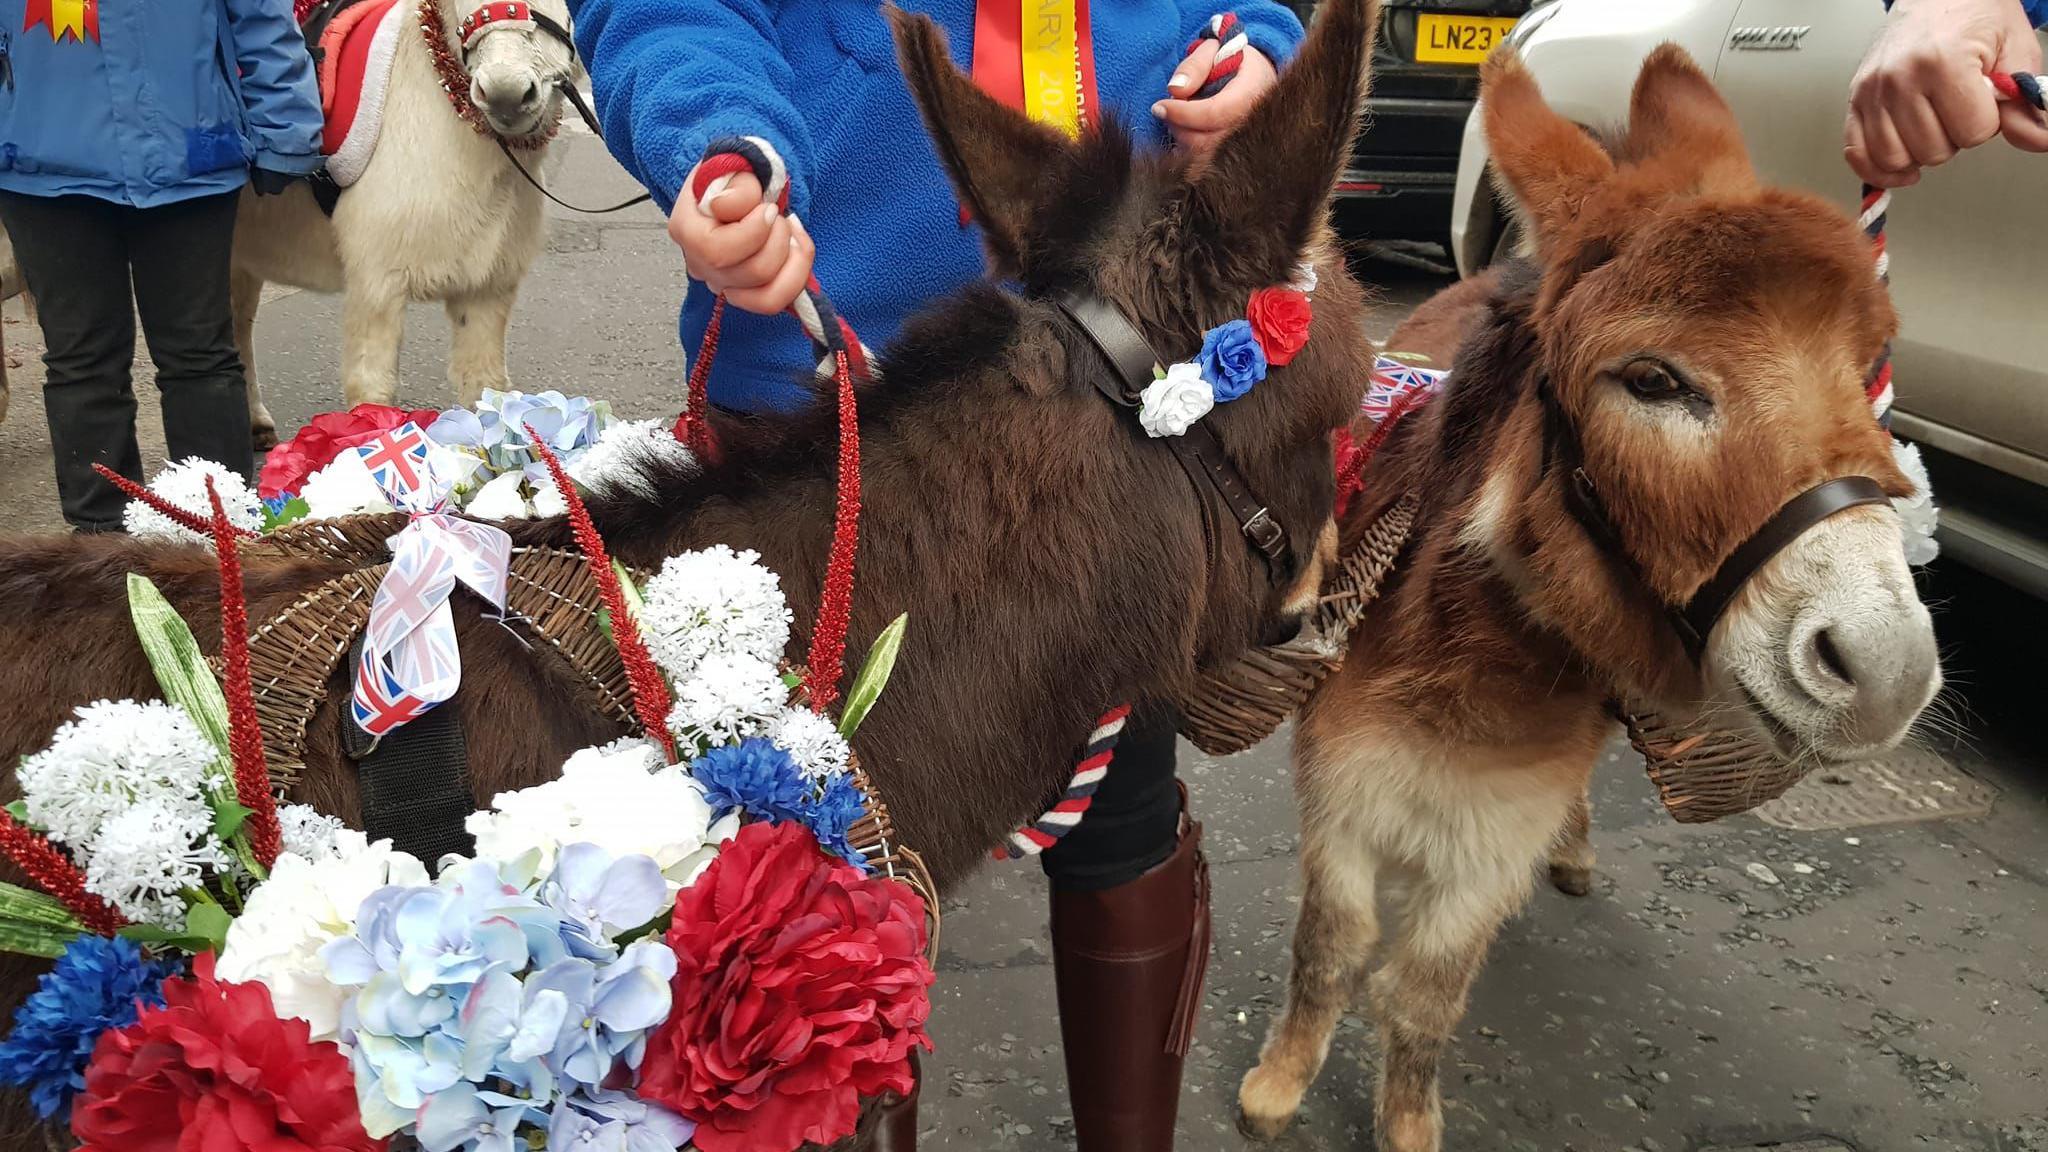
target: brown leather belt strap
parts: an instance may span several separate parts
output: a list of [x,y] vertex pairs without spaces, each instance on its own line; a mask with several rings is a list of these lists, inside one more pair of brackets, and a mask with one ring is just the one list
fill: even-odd
[[[1224,451],[1205,416],[1179,436],[1162,438],[1200,490],[1204,483],[1222,497],[1247,541],[1280,573],[1291,573],[1293,558],[1283,526],[1254,495]],[[1069,291],[1056,298],[1055,304],[1078,326],[1115,372],[1116,384],[1094,376],[1097,389],[1119,407],[1136,410],[1143,390],[1151,384],[1161,363],[1147,341],[1115,306],[1093,295]]]
[[1793,498],[1735,550],[1683,608],[1682,617],[1701,645],[1747,580],[1772,557],[1812,527],[1841,512],[1859,506],[1889,504],[1889,497],[1875,481],[1865,476],[1847,476],[1826,481]]

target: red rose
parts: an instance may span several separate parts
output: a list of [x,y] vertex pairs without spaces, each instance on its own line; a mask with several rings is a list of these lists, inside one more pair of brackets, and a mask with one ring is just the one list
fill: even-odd
[[1277,366],[1288,364],[1308,340],[1312,317],[1312,310],[1308,297],[1292,288],[1261,288],[1252,294],[1247,305],[1247,318],[1270,364]]
[[931,1046],[925,1031],[933,973],[925,958],[927,934],[922,901],[906,884],[872,876],[825,856],[813,834],[797,822],[744,825],[695,884],[679,894],[666,940],[678,958],[671,1017],[651,1035],[636,1091],[698,1123],[694,1144],[704,1152],[789,1152],[805,1142],[828,1144],[854,1133],[861,1096],[912,1090],[911,1049]]
[[432,409],[409,411],[395,407],[365,403],[345,412],[330,412],[316,415],[292,438],[271,449],[259,473],[258,494],[267,500],[285,493],[298,493],[308,476],[326,467],[345,450],[367,444],[386,431],[412,420],[425,430],[441,413]]
[[216,982],[210,956],[199,959],[193,979],[172,979],[163,983],[164,1008],[143,1008],[134,1025],[101,1034],[85,1072],[85,1086],[73,1106],[72,1128],[81,1152],[367,1152],[384,1149],[387,1141],[368,1137],[361,1123],[350,1064],[333,1042],[312,1043],[306,1021],[278,1018],[266,986]]

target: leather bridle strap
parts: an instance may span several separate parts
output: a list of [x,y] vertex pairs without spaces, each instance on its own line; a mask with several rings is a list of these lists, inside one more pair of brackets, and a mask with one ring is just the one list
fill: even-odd
[[1694,661],[1702,659],[1709,635],[1743,586],[1763,565],[1809,529],[1839,513],[1859,506],[1889,504],[1889,497],[1877,482],[1865,476],[1839,477],[1822,482],[1792,498],[1723,560],[1713,575],[1682,605],[1669,605],[1651,588],[1637,560],[1627,549],[1585,467],[1578,435],[1545,377],[1536,388],[1544,411],[1544,468],[1562,467],[1565,507],[1599,549],[1624,568],[1651,599],[1659,603]]
[[[1215,490],[1234,517],[1244,538],[1281,574],[1291,573],[1293,558],[1284,528],[1255,495],[1225,452],[1205,416],[1179,436],[1162,437],[1201,494],[1205,488]],[[1117,407],[1136,410],[1141,392],[1152,383],[1161,362],[1145,339],[1115,306],[1089,293],[1067,292],[1053,302],[1081,329],[1114,371],[1116,385],[1095,376],[1098,389]]]

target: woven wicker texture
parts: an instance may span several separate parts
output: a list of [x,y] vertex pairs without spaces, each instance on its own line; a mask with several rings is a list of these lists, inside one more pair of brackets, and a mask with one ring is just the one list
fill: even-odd
[[1704,823],[1747,812],[1783,794],[1807,774],[1810,764],[1789,759],[1748,731],[1717,727],[1697,718],[1674,718],[1624,701],[1614,706],[1635,748],[1645,757],[1646,770],[1667,812],[1680,823]]

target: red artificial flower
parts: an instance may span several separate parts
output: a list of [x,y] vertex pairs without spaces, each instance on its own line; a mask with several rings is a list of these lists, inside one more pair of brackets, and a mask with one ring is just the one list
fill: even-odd
[[789,1152],[806,1142],[828,1145],[855,1132],[861,1097],[913,1089],[911,1050],[931,1045],[925,1031],[933,973],[925,958],[926,926],[922,900],[908,886],[826,857],[812,833],[796,822],[744,825],[697,882],[679,895],[666,941],[678,958],[671,1017],[651,1035],[636,1091],[698,1123],[694,1143],[703,1152]]
[[1312,319],[1312,309],[1307,295],[1293,289],[1268,287],[1253,292],[1247,306],[1247,319],[1266,356],[1268,363],[1276,366],[1287,365],[1307,342]]
[[361,1125],[350,1063],[333,1042],[311,1043],[309,1025],[298,1019],[278,1019],[267,988],[257,983],[225,983],[214,980],[211,956],[196,961],[194,977],[163,982],[164,1007],[143,1009],[133,1025],[101,1034],[85,1072],[85,1086],[73,1105],[72,1129],[83,1152],[378,1152],[388,1141],[370,1138]]
[[367,444],[385,432],[411,421],[426,429],[440,415],[439,409],[408,410],[365,402],[345,412],[330,412],[316,415],[292,438],[271,449],[259,473],[258,495],[265,499],[300,491],[307,477],[327,466],[345,450]]

